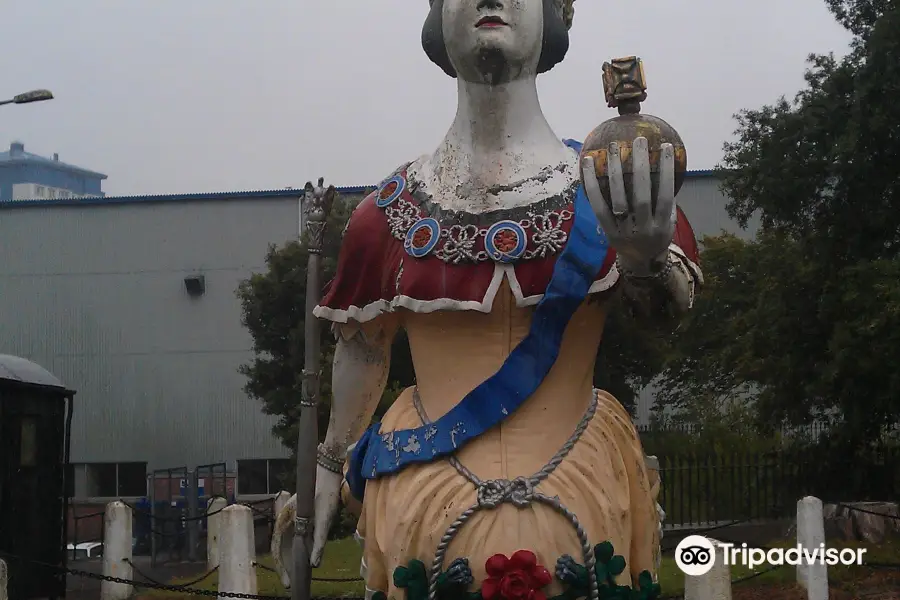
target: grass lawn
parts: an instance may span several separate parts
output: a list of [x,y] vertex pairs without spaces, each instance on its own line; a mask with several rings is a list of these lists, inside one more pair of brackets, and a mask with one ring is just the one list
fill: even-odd
[[[326,549],[321,567],[313,571],[313,578],[349,579],[359,577],[361,550],[358,543],[352,538],[330,542]],[[313,581],[312,592],[313,597],[361,597],[365,594],[363,582],[329,582]],[[257,571],[258,583],[258,594],[263,595],[274,595],[289,596],[290,594],[283,588],[277,575],[270,571],[258,567]],[[179,599],[193,597],[188,593],[174,593],[153,590],[139,594],[138,599]],[[195,589],[217,590],[218,578],[215,573],[204,581],[193,586]],[[274,565],[269,555],[259,558],[259,562],[269,567]],[[182,582],[176,579],[169,583],[177,585]],[[183,581],[188,581],[192,578],[187,578]]]
[[[834,598],[852,598],[871,589],[873,585],[900,591],[900,570],[887,570],[837,566],[829,568],[829,579],[835,589]],[[764,599],[769,600],[784,600],[806,597],[795,587],[796,575],[793,567],[786,566],[734,586],[733,595],[736,600]],[[358,576],[361,551],[357,543],[350,538],[330,543],[326,550],[322,566],[313,572],[313,578],[353,578]],[[839,541],[828,543],[832,547],[868,548],[864,559],[871,562],[900,563],[900,539],[895,539],[877,547],[865,544]],[[362,597],[364,589],[362,582],[331,582],[313,581],[313,597]],[[663,558],[659,577],[663,596],[682,595],[684,590],[684,577],[670,555]],[[258,569],[259,595],[289,595],[282,587],[276,574],[263,569]],[[153,592],[142,593],[139,598],[167,599],[171,600],[190,597],[189,593]],[[194,587],[207,590],[217,590],[216,574]],[[732,570],[732,581],[752,574],[751,570],[736,565]],[[261,563],[272,566],[271,558],[267,556],[260,559]],[[791,543],[769,544],[773,547],[791,547]],[[767,570],[767,566],[757,567],[757,572]]]

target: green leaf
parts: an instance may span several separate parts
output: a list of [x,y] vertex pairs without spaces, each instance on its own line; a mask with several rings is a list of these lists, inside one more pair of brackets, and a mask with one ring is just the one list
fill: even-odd
[[620,575],[625,569],[626,565],[626,561],[624,557],[620,555],[614,555],[609,561],[607,565],[607,570],[609,574],[613,577]]
[[638,579],[638,584],[641,589],[649,588],[654,585],[653,576],[649,571],[645,570],[639,574]]
[[406,588],[409,582],[410,578],[410,573],[408,568],[400,566],[396,568],[393,573],[393,579],[395,587],[400,588]]
[[428,594],[428,578],[426,568],[422,561],[415,559],[408,562],[408,571],[409,575],[407,585],[407,600],[427,600]]
[[608,541],[605,541],[596,545],[594,549],[595,556],[598,563],[606,564],[611,560],[614,555],[614,548],[612,543]]

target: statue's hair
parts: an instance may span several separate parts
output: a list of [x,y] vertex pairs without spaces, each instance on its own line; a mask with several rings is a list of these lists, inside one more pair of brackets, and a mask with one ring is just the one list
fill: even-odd
[[[569,44],[568,32],[572,25],[574,17],[574,0],[543,0],[544,10],[544,27],[542,49],[537,71],[543,73],[550,70],[564,58],[568,50]],[[443,0],[429,0],[430,11],[423,26],[422,37],[422,44],[427,56],[450,76],[455,78],[457,75],[448,55],[442,29],[442,14]]]
[[574,4],[575,0],[557,0],[556,3],[558,8],[561,12],[562,17],[566,25],[567,29],[571,29],[574,18]]

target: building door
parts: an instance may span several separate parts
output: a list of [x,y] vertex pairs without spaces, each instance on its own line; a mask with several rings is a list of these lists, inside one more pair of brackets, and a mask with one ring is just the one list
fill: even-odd
[[64,460],[64,402],[62,398],[24,389],[5,390],[0,387],[0,552],[15,557],[8,560],[9,576],[9,597],[24,600],[35,598],[63,598],[65,594],[65,574],[49,565],[64,565],[63,521],[65,517]]

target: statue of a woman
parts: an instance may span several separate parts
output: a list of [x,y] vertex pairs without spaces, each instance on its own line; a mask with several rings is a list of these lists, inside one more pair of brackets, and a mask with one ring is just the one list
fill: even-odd
[[[611,297],[620,292],[646,313],[686,311],[701,280],[693,232],[675,202],[672,146],[661,147],[659,193],[652,199],[647,141],[639,137],[633,144],[634,183],[625,194],[617,147],[610,147],[611,206],[602,197],[591,158],[579,165],[579,143],[559,140],[547,123],[538,100],[536,77],[561,61],[567,52],[574,0],[432,0],[421,40],[428,57],[458,82],[458,111],[449,132],[435,151],[397,169],[354,211],[344,235],[337,273],[314,315],[333,322],[338,340],[334,358],[330,425],[318,456],[313,564],[318,565],[341,496],[361,513],[357,531],[364,547],[363,570],[368,591],[398,598],[411,560],[426,564],[433,598],[438,578],[481,590],[483,598],[538,599],[558,593],[573,561],[590,566],[595,545],[608,540],[628,564],[617,583],[629,585],[645,570],[656,576],[659,550],[658,483],[647,467],[637,432],[626,411],[612,396],[591,386],[595,359]],[[402,393],[379,424],[369,425],[388,378],[391,342],[400,327],[407,331],[417,383]],[[276,549],[290,522],[287,512],[279,517]],[[596,598],[597,578],[588,584]]]

